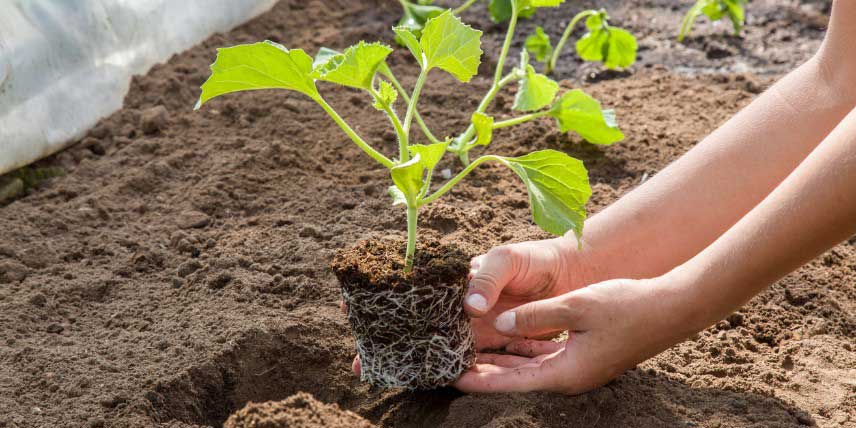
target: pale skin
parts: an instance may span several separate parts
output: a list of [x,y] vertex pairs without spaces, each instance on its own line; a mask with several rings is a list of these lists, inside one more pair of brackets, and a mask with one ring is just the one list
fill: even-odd
[[[502,246],[474,259],[465,310],[472,316],[478,349],[504,349],[504,354],[481,352],[475,365],[454,384],[465,392],[518,392],[539,390],[578,394],[603,385],[639,363],[663,351],[727,316],[769,285],[840,242],[856,234],[856,43],[856,1],[835,0],[829,29],[820,51],[811,60],[786,76],[686,154],[587,222],[580,247],[573,236]],[[563,331],[570,333],[564,343],[544,339]]]

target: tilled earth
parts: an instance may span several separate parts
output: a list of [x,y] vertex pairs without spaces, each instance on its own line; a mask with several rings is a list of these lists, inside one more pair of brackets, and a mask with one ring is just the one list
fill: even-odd
[[[343,47],[360,40],[387,39],[398,12],[396,1],[284,0],[269,13],[229,33],[217,35],[135,79],[122,110],[105,119],[77,145],[41,163],[64,168],[68,175],[48,181],[0,211],[0,427],[168,427],[219,426],[249,401],[281,400],[302,391],[384,427],[446,426],[451,427],[737,427],[856,427],[856,240],[843,243],[764,292],[732,316],[591,393],[573,397],[550,394],[464,395],[450,389],[416,393],[375,390],[359,383],[349,372],[354,345],[339,305],[339,288],[327,265],[333,253],[365,237],[401,236],[405,227],[403,210],[391,206],[386,191],[389,176],[352,145],[312,101],[293,93],[266,91],[223,97],[197,112],[191,111],[217,47],[269,38],[313,53],[319,46]],[[685,4],[662,1],[606,2],[616,23],[640,35],[640,62],[627,73],[604,73],[590,65],[580,66],[569,50],[558,73],[564,87],[580,86],[616,111],[627,140],[610,147],[586,146],[577,136],[560,134],[547,119],[498,132],[490,151],[510,156],[550,147],[586,161],[593,182],[592,212],[603,208],[681,154],[752,99],[777,76],[808,58],[821,40],[828,2],[752,1],[746,39],[727,37],[728,27],[701,22],[685,45],[672,40]],[[497,244],[546,237],[530,222],[525,189],[509,170],[486,165],[420,216],[421,234],[456,243],[473,256]],[[463,16],[485,31],[483,75],[465,86],[437,71],[421,102],[422,115],[439,134],[454,134],[462,128],[486,88],[503,28],[487,21],[483,4]],[[322,85],[326,97],[364,136],[391,154],[395,135],[363,94]],[[570,2],[556,14],[540,13],[522,25],[521,37],[538,22],[553,34],[583,6]],[[408,87],[417,71],[402,48],[389,61]],[[306,411],[342,411],[301,396],[281,405],[260,406],[241,415],[303,403]],[[514,98],[510,91],[500,96],[493,111],[506,117]],[[353,415],[335,413],[318,420],[352,420]],[[450,156],[443,168],[458,168]]]

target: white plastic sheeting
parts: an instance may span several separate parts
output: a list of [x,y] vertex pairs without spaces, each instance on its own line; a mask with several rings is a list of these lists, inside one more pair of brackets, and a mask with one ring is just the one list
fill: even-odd
[[171,55],[195,45],[213,33],[228,30],[269,9],[277,0],[0,0],[0,174],[25,165],[57,151],[79,138],[101,118],[121,108],[132,75],[146,72],[153,64],[164,61]]

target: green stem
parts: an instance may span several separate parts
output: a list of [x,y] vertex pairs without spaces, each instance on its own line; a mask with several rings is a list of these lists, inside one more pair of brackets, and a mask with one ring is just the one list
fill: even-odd
[[[519,77],[517,72],[513,71],[494,84],[489,90],[477,108],[476,112],[484,113],[489,105],[490,105],[501,88]],[[450,147],[450,151],[459,153],[465,150],[466,146],[465,142],[466,142],[472,139],[475,133],[474,125],[471,123],[461,135],[456,138],[454,147]]]
[[[390,82],[404,100],[409,105],[410,100],[409,96],[401,84],[388,68],[379,70]],[[426,137],[434,144],[443,142],[437,138],[431,131],[425,123],[417,109],[414,112],[415,119]]]
[[681,24],[680,31],[678,37],[678,41],[682,42],[686,36],[692,29],[694,22],[698,15],[704,1],[706,0],[698,0],[690,9],[684,17]]
[[502,73],[505,61],[512,41],[519,13],[517,2],[513,0],[511,1],[512,9],[512,13],[506,35],[499,58],[497,64],[494,77],[494,85],[497,85],[502,78]]
[[545,74],[550,74],[554,70],[560,53],[577,23],[582,19],[599,13],[597,10],[587,10],[579,13],[573,17],[556,46],[551,56],[545,66]]
[[348,135],[353,142],[371,157],[384,166],[391,169],[394,165],[392,161],[374,149],[358,135],[320,95],[315,99],[318,103],[347,135]]
[[468,0],[451,12],[455,15],[458,15],[467,9],[478,0]]
[[417,228],[418,206],[408,206],[407,211],[407,241],[405,257],[405,272],[410,272],[413,266],[416,244],[417,232]]
[[546,111],[537,112],[524,115],[514,118],[493,123],[493,129],[499,129],[512,126],[545,116],[550,114],[550,110],[544,110]]
[[409,161],[408,138],[407,132],[405,133],[399,118],[394,110],[387,104],[383,104],[380,100],[380,96],[374,88],[369,87],[368,90],[372,96],[383,108],[393,125],[397,134],[399,145],[399,159],[403,162]]
[[492,155],[486,155],[480,157],[471,163],[454,177],[449,180],[439,189],[429,196],[423,199],[419,202],[419,206],[422,206],[432,202],[446,193],[455,185],[479,165],[487,161],[497,161],[504,162],[504,159],[498,156]]
[[408,103],[408,108],[405,116],[404,127],[404,131],[409,135],[410,130],[413,117],[419,97],[427,76],[427,72],[425,67],[423,67],[416,81],[413,92]]

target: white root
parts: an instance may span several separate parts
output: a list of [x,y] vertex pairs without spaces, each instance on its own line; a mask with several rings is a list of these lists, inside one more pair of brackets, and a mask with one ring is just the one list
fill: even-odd
[[361,362],[361,380],[383,387],[398,387],[410,389],[430,389],[450,384],[474,363],[475,357],[473,336],[467,315],[463,311],[463,290],[457,287],[422,286],[403,291],[399,288],[380,291],[359,289],[355,290],[343,286],[343,294],[348,310],[348,318],[355,336],[357,349]]

